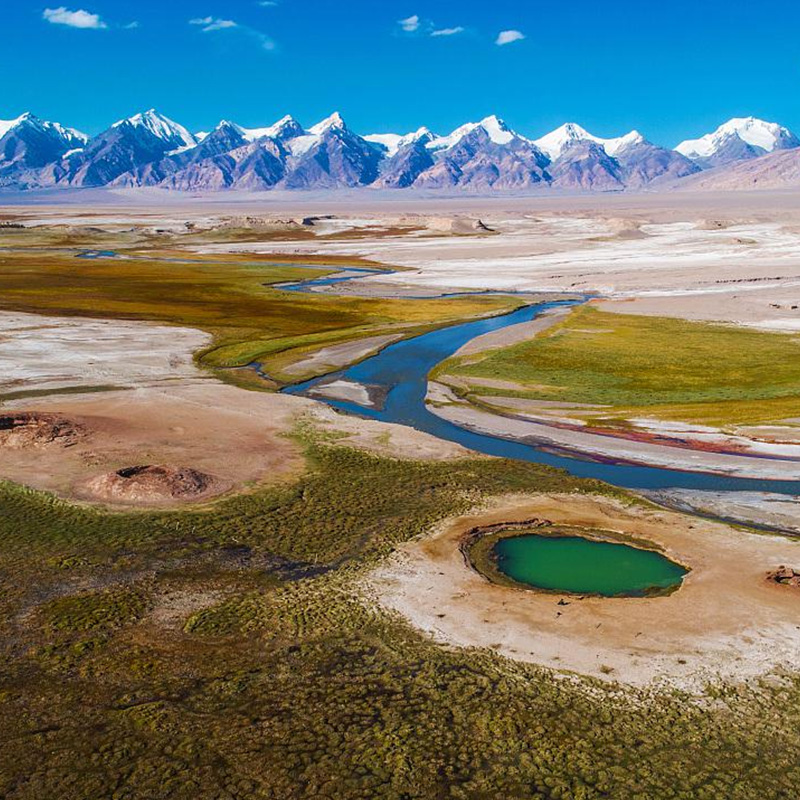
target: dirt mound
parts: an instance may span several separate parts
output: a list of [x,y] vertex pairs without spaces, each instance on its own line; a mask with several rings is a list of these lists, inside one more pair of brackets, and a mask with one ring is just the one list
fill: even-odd
[[621,218],[611,218],[606,220],[610,233],[609,238],[620,240],[632,240],[648,238],[648,234],[641,230],[642,222],[636,220]]
[[719,230],[724,230],[734,225],[735,223],[729,220],[717,219],[704,219],[699,221],[695,228],[698,230],[704,230],[708,231]]
[[186,467],[175,467],[160,465],[146,465],[129,467],[93,478],[86,486],[89,493],[96,498],[116,502],[139,504],[160,503],[166,501],[194,500],[221,492],[226,488],[218,479],[208,474]]
[[491,232],[495,231],[486,225],[482,220],[465,217],[456,216],[454,217],[430,217],[425,220],[426,227],[430,230],[440,232],[459,234],[477,234]]
[[786,585],[796,587],[800,587],[800,571],[785,566],[781,566],[775,571],[768,573],[767,578],[770,581],[782,585]]
[[0,414],[0,447],[19,450],[53,446],[68,447],[75,444],[86,435],[86,430],[82,425],[61,415],[31,412]]

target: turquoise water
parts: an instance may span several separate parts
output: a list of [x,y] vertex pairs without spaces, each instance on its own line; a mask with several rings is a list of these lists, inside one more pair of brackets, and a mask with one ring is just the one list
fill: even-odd
[[687,570],[658,553],[622,544],[592,540],[577,536],[545,536],[533,534],[500,539],[493,548],[499,571],[517,582],[541,589],[608,596],[642,596],[652,592],[678,586]]

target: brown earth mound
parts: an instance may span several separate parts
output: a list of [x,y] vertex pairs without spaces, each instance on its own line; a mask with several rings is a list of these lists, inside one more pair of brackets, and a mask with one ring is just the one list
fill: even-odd
[[636,220],[621,218],[611,218],[606,221],[610,231],[609,239],[626,240],[632,240],[648,238],[648,234],[641,230],[642,223]]
[[33,412],[0,414],[0,447],[19,450],[45,447],[54,445],[66,448],[73,445],[86,436],[86,430],[81,424],[60,415]]
[[775,571],[768,573],[767,578],[769,581],[783,585],[800,587],[800,572],[792,568],[784,566],[781,566]]
[[116,502],[139,504],[160,503],[166,501],[195,500],[213,494],[218,494],[226,488],[218,479],[208,474],[186,467],[175,467],[160,465],[147,465],[130,467],[96,477],[86,485],[88,492],[96,498]]

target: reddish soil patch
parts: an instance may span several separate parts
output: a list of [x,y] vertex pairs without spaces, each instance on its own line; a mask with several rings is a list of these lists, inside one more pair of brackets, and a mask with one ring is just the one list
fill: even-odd
[[174,467],[162,465],[148,465],[128,467],[96,477],[86,484],[86,491],[95,498],[116,502],[137,504],[160,503],[166,500],[196,500],[202,497],[220,493],[228,486],[215,477],[188,467]]
[[76,444],[88,434],[82,425],[59,414],[18,412],[16,413],[0,414],[0,447],[19,450],[52,446],[68,447]]
[[768,573],[767,578],[770,582],[796,587],[800,587],[800,571],[785,566],[781,566],[775,571]]

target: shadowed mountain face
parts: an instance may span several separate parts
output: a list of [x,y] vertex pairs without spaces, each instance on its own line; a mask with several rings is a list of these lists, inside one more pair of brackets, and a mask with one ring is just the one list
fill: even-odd
[[679,153],[655,146],[647,141],[631,145],[617,152],[616,159],[622,170],[622,179],[627,188],[640,188],[658,180],[662,181],[679,179],[702,171],[702,167]]
[[712,169],[703,171],[674,186],[678,189],[713,191],[737,191],[751,189],[781,189],[800,186],[800,149],[783,149],[755,158],[731,163]]
[[69,151],[81,148],[85,145],[87,137],[83,134],[55,123],[44,121],[30,114],[26,114],[9,124],[0,139],[0,185],[26,185],[38,182],[38,171],[58,161]]
[[550,167],[550,173],[553,185],[559,188],[568,189],[610,191],[624,189],[623,170],[618,161],[607,155],[602,146],[590,141],[576,141],[566,147],[560,156]]
[[434,165],[419,175],[413,185],[425,188],[434,188],[446,186],[464,186],[476,190],[526,188],[548,181],[546,170],[550,160],[532,143],[516,136],[502,143],[493,140],[489,132],[480,126],[464,136],[452,146],[436,154]]
[[290,189],[333,188],[362,186],[371,184],[378,178],[379,164],[382,159],[380,151],[361,137],[353,133],[342,122],[329,125],[311,134],[315,140],[306,151],[292,151],[291,142],[301,140],[307,137],[295,137],[289,141],[291,156],[283,185]]
[[147,168],[168,153],[196,145],[196,139],[180,126],[152,110],[119,122],[89,141],[83,149],[61,162],[61,175],[55,180],[75,186],[141,185],[141,175],[162,174],[161,168]]
[[768,151],[761,147],[748,143],[733,133],[723,139],[711,155],[697,158],[695,162],[705,168],[710,168],[752,159],[765,155]]
[[357,188],[465,189],[473,192],[545,190],[549,187],[572,191],[623,191],[660,183],[671,185],[707,169],[761,158],[767,151],[800,148],[800,141],[785,127],[752,118],[735,119],[699,139],[685,141],[675,151],[654,145],[636,131],[609,140],[597,137],[572,122],[535,141],[514,132],[496,116],[463,125],[447,136],[437,136],[424,128],[408,135],[376,134],[364,137],[352,131],[338,113],[307,130],[289,116],[266,128],[248,129],[225,120],[209,133],[195,135],[152,109],[119,122],[91,139],[73,130],[26,115],[10,122],[0,121],[0,187],[23,189],[56,186],[93,187],[154,187],[182,191]]
[[420,176],[434,166],[435,162],[432,154],[427,147],[427,140],[415,140],[401,147],[395,154],[384,161],[376,185],[385,188],[410,188]]

